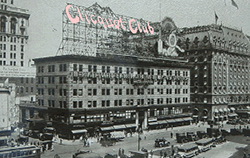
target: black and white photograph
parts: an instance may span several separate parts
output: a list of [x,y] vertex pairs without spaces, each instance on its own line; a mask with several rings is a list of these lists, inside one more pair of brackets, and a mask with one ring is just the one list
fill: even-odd
[[192,158],[250,158],[250,1],[242,0],[105,0],[0,0],[0,158]]

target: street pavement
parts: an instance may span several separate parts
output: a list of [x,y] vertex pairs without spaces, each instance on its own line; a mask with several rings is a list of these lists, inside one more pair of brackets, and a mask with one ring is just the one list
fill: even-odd
[[[96,138],[89,138],[90,143],[90,147],[84,147],[82,142],[79,140],[73,141],[63,140],[62,145],[60,145],[58,139],[54,144],[54,151],[46,151],[40,156],[43,158],[53,158],[57,154],[62,158],[71,158],[74,153],[78,150],[88,150],[99,154],[103,157],[106,153],[113,154],[118,154],[119,148],[124,149],[126,155],[130,155],[130,151],[138,151],[138,135],[134,133],[132,137],[127,137],[122,141],[118,142],[113,146],[104,147],[99,143],[98,143]],[[210,126],[202,123],[197,125],[195,124],[187,126],[173,127],[174,128],[162,129],[158,130],[144,131],[143,134],[140,134],[141,139],[139,147],[144,148],[148,150],[153,150],[154,154],[154,158],[159,157],[160,153],[159,149],[164,150],[169,154],[171,153],[170,147],[166,148],[155,148],[154,143],[155,139],[160,138],[164,138],[172,144],[170,145],[181,145],[176,142],[175,133],[189,132],[204,131]],[[246,146],[246,144],[242,144],[235,142],[227,142],[222,144],[221,144],[209,151],[204,153],[199,154],[197,157],[202,158],[223,158],[230,157],[233,153],[237,151],[236,148],[241,148]],[[222,129],[230,130],[230,128],[234,128],[234,125],[230,125],[224,124]],[[171,132],[172,132],[174,136],[172,139],[170,136]],[[240,126],[236,126],[236,128],[238,127]]]

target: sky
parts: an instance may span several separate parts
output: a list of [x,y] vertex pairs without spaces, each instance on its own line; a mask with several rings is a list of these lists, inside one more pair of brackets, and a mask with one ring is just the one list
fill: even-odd
[[149,21],[155,22],[159,21],[166,16],[171,17],[179,28],[207,25],[215,23],[215,11],[218,17],[218,24],[223,24],[223,25],[241,30],[242,29],[244,33],[250,35],[250,0],[234,0],[240,9],[238,9],[232,5],[230,0],[94,0],[96,1],[90,0],[15,0],[15,6],[28,9],[30,14],[28,33],[29,35],[29,40],[27,54],[28,52],[28,58],[34,58],[57,55],[56,54],[62,40],[62,13],[68,2],[81,6],[90,6],[96,2],[103,7],[110,7],[114,13],[138,18],[142,18]]

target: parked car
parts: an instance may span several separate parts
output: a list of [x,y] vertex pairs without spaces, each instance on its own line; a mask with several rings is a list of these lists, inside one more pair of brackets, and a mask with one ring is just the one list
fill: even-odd
[[166,139],[162,138],[163,139],[156,139],[155,142],[155,147],[162,147],[169,146],[170,145],[170,141],[169,143]]
[[199,139],[198,135],[193,132],[187,132],[187,137],[188,141],[197,141]]
[[175,155],[176,158],[190,158],[195,156],[199,154],[200,152],[198,147],[199,146],[194,143],[188,143],[190,144],[186,144],[182,146],[178,147],[178,154]]
[[197,131],[197,136],[198,134],[199,139],[202,139],[207,137],[207,133],[204,131]]
[[176,138],[178,143],[184,143],[188,142],[188,137],[187,139],[186,133],[176,133]]
[[205,152],[209,150],[213,147],[215,147],[214,140],[213,138],[204,138],[206,139],[202,139],[198,141],[196,141],[196,143],[198,146],[200,152]]

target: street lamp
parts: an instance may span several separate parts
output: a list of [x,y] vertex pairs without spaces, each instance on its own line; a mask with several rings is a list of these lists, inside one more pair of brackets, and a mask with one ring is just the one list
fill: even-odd
[[141,141],[139,129],[140,125],[138,124],[137,130],[138,136],[138,151],[140,151],[140,141]]

